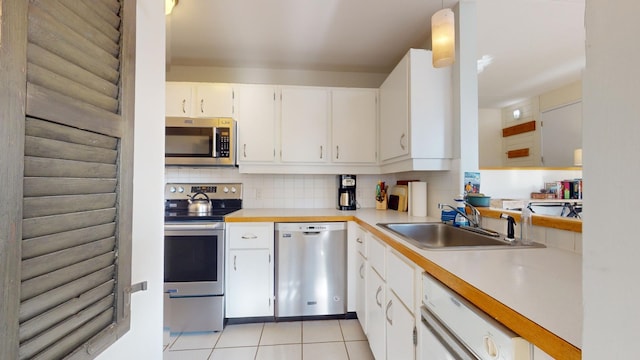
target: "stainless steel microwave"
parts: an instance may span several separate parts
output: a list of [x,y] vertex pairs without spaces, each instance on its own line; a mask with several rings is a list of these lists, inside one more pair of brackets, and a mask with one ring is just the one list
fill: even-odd
[[165,129],[165,165],[224,166],[236,166],[236,121],[230,118],[185,118],[167,117]]

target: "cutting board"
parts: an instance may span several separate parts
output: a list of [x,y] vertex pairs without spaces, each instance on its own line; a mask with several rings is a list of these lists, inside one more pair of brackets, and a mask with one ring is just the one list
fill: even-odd
[[408,210],[408,187],[405,185],[396,185],[392,187],[390,195],[395,196],[397,196],[398,201],[397,210],[397,211],[404,212]]

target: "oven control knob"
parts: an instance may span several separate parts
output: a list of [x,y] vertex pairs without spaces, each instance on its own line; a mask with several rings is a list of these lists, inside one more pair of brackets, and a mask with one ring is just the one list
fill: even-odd
[[231,190],[232,193],[236,193],[237,191],[235,187],[232,187]]
[[179,186],[177,190],[178,190],[179,193],[183,193],[184,192],[184,188],[181,186]]
[[169,193],[174,193],[176,192],[176,188],[173,186],[171,186],[169,190],[171,192]]
[[228,187],[224,187],[223,190],[224,193],[228,193],[229,192],[229,188]]

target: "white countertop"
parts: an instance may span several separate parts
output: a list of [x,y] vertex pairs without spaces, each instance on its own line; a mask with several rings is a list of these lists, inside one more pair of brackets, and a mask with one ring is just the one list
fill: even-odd
[[[579,254],[554,248],[529,249],[463,250],[424,250],[416,247],[390,232],[378,227],[382,232],[488,295],[575,346],[581,349],[582,319],[582,258]],[[412,222],[439,221],[439,219],[422,217],[410,217],[405,213],[388,210],[362,209],[355,211],[340,211],[333,209],[244,209],[229,215],[233,218],[285,218],[347,216],[354,216],[372,226],[380,222]]]

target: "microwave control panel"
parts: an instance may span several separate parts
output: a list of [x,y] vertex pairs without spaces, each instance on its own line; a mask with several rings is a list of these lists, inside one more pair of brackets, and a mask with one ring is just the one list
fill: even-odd
[[230,156],[230,149],[231,137],[230,132],[231,134],[230,128],[216,128],[216,137],[218,138],[217,145],[218,149],[216,149],[218,157],[229,158]]

